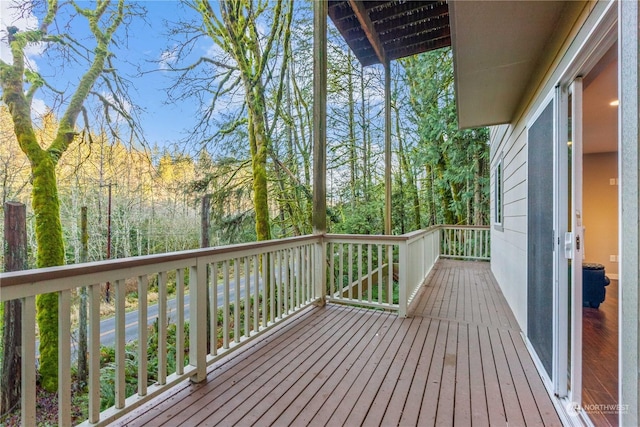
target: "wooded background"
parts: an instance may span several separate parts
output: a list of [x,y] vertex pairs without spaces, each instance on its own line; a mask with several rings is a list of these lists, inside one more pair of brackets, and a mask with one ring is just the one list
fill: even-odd
[[[202,102],[202,117],[181,141],[162,146],[155,142],[123,140],[102,117],[96,117],[78,136],[59,161],[57,174],[67,263],[80,262],[80,207],[87,206],[89,214],[89,261],[100,260],[106,257],[108,185],[112,184],[112,257],[125,257],[196,248],[200,238],[200,199],[211,193],[211,245],[219,245],[257,240],[256,220],[248,110],[245,96],[236,94],[242,79],[236,62],[230,59],[228,64],[204,62],[175,67],[175,83],[167,89],[168,100],[191,96],[195,102]],[[458,131],[453,88],[453,64],[449,48],[401,60],[392,64],[393,232],[399,234],[438,223],[479,225],[488,223],[488,130],[482,129]],[[362,68],[330,25],[328,96],[328,228],[331,233],[383,233],[383,142],[383,71],[381,67]],[[308,3],[296,3],[294,16],[283,20],[289,35],[274,39],[274,53],[265,56],[265,71],[252,79],[263,82],[263,105],[267,140],[265,165],[269,234],[273,238],[311,233],[311,106],[311,11]],[[30,206],[31,183],[29,162],[18,146],[6,105],[0,106],[0,177],[2,200],[27,203],[31,266],[35,265],[34,215]],[[36,121],[36,132],[43,147],[53,139],[58,123],[55,111],[51,110]],[[215,101],[201,93],[205,79],[223,82],[207,89]],[[225,107],[238,102],[235,109]]]
[[[198,248],[200,240],[200,200],[210,196],[211,246],[307,234],[312,231],[312,3],[307,1],[187,0],[177,3],[183,12],[164,22],[167,49],[154,67],[168,75],[165,109],[184,101],[197,106],[195,117],[184,117],[176,110],[176,125],[190,124],[176,141],[150,141],[138,119],[142,108],[127,75],[122,74],[112,49],[122,50],[131,34],[127,30],[131,23],[145,17],[145,3],[104,0],[89,4],[51,0],[16,3],[23,14],[41,14],[38,28],[8,27],[6,34],[13,62],[0,61],[0,79],[3,103],[0,107],[0,178],[2,200],[27,204],[28,268],[47,267],[84,261],[80,223],[82,208],[86,207],[88,223],[87,261],[134,256]],[[451,50],[441,49],[392,63],[392,232],[399,234],[436,224],[488,224],[489,211],[488,130],[459,130],[457,125]],[[384,77],[382,67],[361,67],[333,26],[329,25],[328,64],[327,183],[328,229],[329,233],[384,234]],[[49,294],[36,298],[40,336],[40,371],[45,389],[55,390],[57,379],[57,296]],[[63,84],[54,76],[42,75],[26,58],[29,45],[44,49],[43,58],[79,77]],[[35,95],[52,101],[42,116],[32,109]],[[202,56],[194,56],[203,40],[213,47]],[[78,19],[88,28],[78,34]],[[134,78],[145,78],[142,70]]]

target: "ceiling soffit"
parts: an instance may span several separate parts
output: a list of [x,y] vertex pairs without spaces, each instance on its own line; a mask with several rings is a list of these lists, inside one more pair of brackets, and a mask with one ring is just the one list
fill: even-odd
[[452,43],[459,127],[466,128],[506,123],[511,121],[543,58],[569,2],[557,1],[455,1],[450,3]]

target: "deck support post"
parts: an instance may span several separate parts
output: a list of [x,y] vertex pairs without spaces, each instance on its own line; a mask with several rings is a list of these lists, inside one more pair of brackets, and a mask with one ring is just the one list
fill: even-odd
[[[323,235],[327,232],[326,211],[326,113],[327,59],[327,24],[328,4],[326,0],[314,1],[314,38],[313,53],[314,63],[313,94],[314,99],[313,108],[313,233],[317,235]],[[325,300],[326,274],[326,249],[322,238],[314,246],[314,287],[316,295],[322,306]]]
[[191,379],[192,382],[197,383],[206,379],[207,327],[206,311],[207,309],[207,289],[206,276],[207,264],[202,258],[198,258],[196,265],[190,268],[189,283],[190,305],[189,346],[189,364],[195,367],[195,372]]
[[620,270],[621,312],[620,337],[625,337],[619,341],[620,355],[620,382],[619,386],[620,404],[619,425],[636,425],[640,422],[639,407],[639,352],[640,344],[638,322],[640,311],[637,285],[640,281],[640,268],[638,256],[640,248],[640,229],[639,198],[640,184],[639,171],[640,109],[638,101],[640,96],[639,72],[640,40],[639,32],[640,20],[640,8],[637,1],[619,1],[618,6],[619,103],[620,143],[619,168],[621,181],[619,198],[620,198],[619,220],[620,224]]
[[385,146],[385,219],[385,234],[390,235],[392,234],[391,208],[392,190],[391,167],[392,158],[391,143],[391,75],[390,64],[387,60],[384,64],[385,72]]

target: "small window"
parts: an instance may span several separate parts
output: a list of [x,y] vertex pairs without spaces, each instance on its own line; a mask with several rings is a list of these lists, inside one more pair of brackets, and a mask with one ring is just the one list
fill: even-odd
[[502,228],[503,220],[503,160],[502,155],[496,166],[494,177],[494,186],[495,190],[494,205],[494,225],[498,226],[497,228]]

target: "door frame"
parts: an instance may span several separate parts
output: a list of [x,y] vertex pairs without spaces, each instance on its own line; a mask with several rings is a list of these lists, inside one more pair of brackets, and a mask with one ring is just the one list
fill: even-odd
[[[578,77],[567,86],[556,86],[554,93],[554,272],[554,338],[554,357],[552,381],[554,394],[561,398],[567,398],[576,405],[581,405],[582,363],[582,287],[577,285],[582,283],[583,232],[582,223],[582,172],[583,168],[582,145],[582,78]],[[567,148],[570,143],[572,148],[570,158]],[[571,142],[567,133],[571,125]],[[571,182],[571,192],[566,191]],[[569,125],[569,111],[572,119]],[[570,371],[570,378],[565,374]],[[571,95],[571,105],[568,104]]]
[[582,344],[583,310],[582,263],[584,255],[584,238],[582,218],[583,212],[583,188],[582,184],[583,178],[583,86],[582,77],[578,77],[571,83],[570,90],[572,98],[571,106],[572,112],[571,126],[572,130],[572,177],[573,181],[572,190],[572,212],[571,216],[573,244],[570,287],[572,295],[571,304],[572,327],[571,332],[571,381],[570,400],[576,404],[582,404]]
[[569,325],[571,318],[569,310],[565,309],[569,306],[568,279],[568,262],[564,254],[564,237],[569,228],[568,223],[569,214],[568,209],[569,195],[566,190],[568,186],[568,174],[566,169],[569,160],[567,151],[568,135],[568,95],[564,87],[557,85],[554,92],[555,117],[554,124],[554,235],[554,294],[553,307],[554,315],[554,357],[552,381],[554,394],[561,398],[568,397],[569,386],[567,375],[569,365],[568,359],[570,344],[567,340],[569,336]]
[[[582,286],[576,286],[576,282],[581,284],[583,244],[576,250],[577,237],[583,242],[582,217],[582,77],[592,69],[618,39],[617,28],[618,16],[615,2],[611,2],[561,74],[554,89],[548,96],[554,98],[554,253],[554,345],[553,376],[551,380],[553,393],[564,402],[566,410],[576,410],[582,404]],[[568,194],[568,154],[566,149],[568,140],[568,112],[572,109],[572,181],[578,185],[572,185],[572,194]],[[568,276],[569,270],[568,260],[565,256],[565,232],[567,232],[570,217],[572,224],[571,249],[573,261],[570,287]],[[571,369],[570,383],[564,373]],[[566,340],[569,334],[568,325],[571,325],[570,343]],[[572,212],[568,212],[568,204],[571,197]],[[570,92],[572,96],[572,105],[567,104]],[[572,363],[568,367],[569,355]]]

